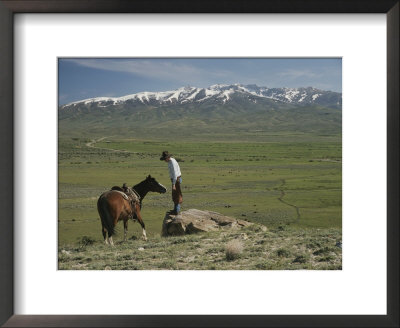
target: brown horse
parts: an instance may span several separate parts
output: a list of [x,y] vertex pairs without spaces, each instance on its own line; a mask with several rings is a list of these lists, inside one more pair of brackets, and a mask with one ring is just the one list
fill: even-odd
[[103,193],[98,199],[97,206],[102,225],[102,232],[105,243],[113,245],[113,241],[112,237],[115,232],[115,225],[122,219],[124,223],[124,241],[126,241],[127,236],[128,222],[129,218],[139,221],[142,228],[142,236],[144,240],[147,240],[145,225],[140,212],[143,199],[149,191],[161,193],[165,193],[167,190],[163,185],[157,182],[154,178],[149,175],[147,178],[132,188],[137,195],[138,193],[139,198],[137,202],[132,202],[126,198],[122,192],[125,189],[118,187],[114,187],[109,191]]

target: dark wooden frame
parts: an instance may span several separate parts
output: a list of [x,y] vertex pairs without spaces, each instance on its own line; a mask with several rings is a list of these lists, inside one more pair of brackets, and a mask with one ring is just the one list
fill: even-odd
[[[253,327],[399,327],[399,155],[399,0],[211,0],[146,0],[30,0],[26,1],[12,0],[0,0],[0,108],[1,112],[0,129],[0,184],[0,323],[6,327],[154,327],[168,326],[183,327],[211,326]],[[376,315],[362,316],[352,315],[342,316],[322,315],[283,316],[279,315],[259,316],[189,316],[185,315],[173,316],[146,316],[134,315],[130,316],[66,315],[14,315],[13,304],[13,200],[14,162],[13,125],[13,13],[385,13],[387,17],[387,240],[387,315]]]

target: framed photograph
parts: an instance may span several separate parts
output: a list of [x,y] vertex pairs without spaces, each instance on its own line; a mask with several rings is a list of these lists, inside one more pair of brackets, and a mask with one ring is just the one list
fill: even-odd
[[398,326],[398,232],[399,34],[399,1],[304,2],[290,1],[210,3],[111,1],[74,2],[64,1],[0,1],[1,49],[2,156],[1,161],[1,274],[0,323],[5,326],[228,326],[296,327],[301,326]]
[[[58,58],[59,98],[58,125],[58,270],[239,270],[342,270],[342,92],[342,58],[152,58]],[[118,259],[109,246],[119,244]],[[132,250],[140,251],[132,256]]]

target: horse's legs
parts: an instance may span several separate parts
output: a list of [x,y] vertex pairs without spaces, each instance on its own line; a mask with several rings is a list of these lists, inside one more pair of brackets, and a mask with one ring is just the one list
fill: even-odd
[[108,244],[107,233],[107,231],[103,225],[102,230],[102,232],[105,244]]
[[140,211],[140,207],[138,204],[136,207],[136,214],[138,221],[140,224],[142,228],[142,239],[146,241],[147,241],[147,237],[145,229],[145,225],[142,219]]
[[128,221],[127,219],[123,221],[124,225],[124,241],[128,240],[127,239],[128,225]]
[[[113,221],[112,223],[114,227],[117,225],[119,219],[120,213],[121,212],[115,211],[111,211],[111,215],[113,219]],[[108,241],[111,246],[114,246],[112,235],[108,232]]]

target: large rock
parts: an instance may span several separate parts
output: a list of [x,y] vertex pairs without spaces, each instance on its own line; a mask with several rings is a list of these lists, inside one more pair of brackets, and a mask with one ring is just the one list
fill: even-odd
[[201,232],[214,231],[222,229],[239,229],[253,224],[252,223],[223,215],[219,213],[208,211],[203,211],[195,209],[191,209],[182,212],[178,215],[173,215],[166,213],[163,221],[162,232],[162,236],[176,236]]

